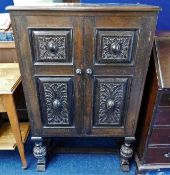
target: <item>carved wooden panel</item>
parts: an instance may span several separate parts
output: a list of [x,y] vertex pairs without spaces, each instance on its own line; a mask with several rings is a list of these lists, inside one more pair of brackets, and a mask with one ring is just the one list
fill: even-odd
[[38,80],[38,84],[39,98],[41,109],[43,119],[43,123],[46,125],[55,126],[55,125],[64,126],[72,125],[73,121],[72,116],[73,118],[73,82],[72,78],[58,77],[39,77]]
[[72,62],[72,29],[60,29],[56,28],[58,29],[29,29],[30,35],[30,39],[32,51],[32,55],[34,60],[34,62],[44,62],[63,63],[68,63]]
[[97,29],[96,34],[96,56],[97,58],[96,63],[131,63],[133,60],[133,56],[135,51],[136,45],[136,31],[126,31],[110,29]]
[[95,86],[94,95],[95,93],[94,104],[95,109],[94,110],[94,125],[97,126],[112,126],[110,125],[117,126],[121,126],[122,124],[124,114],[125,110],[125,103],[126,99],[128,82],[128,78],[115,78],[111,77],[113,78],[96,78],[94,88]]

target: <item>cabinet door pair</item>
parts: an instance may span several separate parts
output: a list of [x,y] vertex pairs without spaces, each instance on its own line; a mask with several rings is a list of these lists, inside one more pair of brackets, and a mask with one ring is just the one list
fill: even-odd
[[[30,94],[26,93],[28,97],[32,116],[32,122],[34,133],[44,136],[49,135],[76,136],[78,135],[117,136],[132,135],[135,131],[136,119],[139,109],[139,103],[141,96],[141,89],[143,85],[143,80],[145,76],[143,73],[146,68],[148,61],[145,56],[149,42],[150,29],[153,24],[149,18],[130,15],[122,16],[121,14],[117,15],[105,15],[74,16],[54,15],[53,13],[50,15],[37,15],[33,17],[30,15],[16,17],[16,25],[20,20],[25,21],[19,30],[24,34],[19,43],[27,49],[22,53],[23,65],[26,69],[24,80],[27,85],[28,92],[33,92]],[[27,73],[31,74],[32,78],[26,75]],[[145,25],[148,25],[147,32]]]

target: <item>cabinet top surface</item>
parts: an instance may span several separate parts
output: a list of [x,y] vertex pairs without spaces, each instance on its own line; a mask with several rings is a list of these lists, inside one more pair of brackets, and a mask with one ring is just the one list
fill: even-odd
[[157,59],[157,71],[160,84],[161,88],[170,88],[170,57],[170,33],[166,33],[166,35],[162,36],[157,36],[155,40],[156,51]]
[[116,3],[102,3],[96,4],[90,3],[92,4],[84,3],[37,3],[30,3],[32,4],[26,3],[26,5],[22,4],[20,5],[10,6],[5,9],[12,11],[19,10],[36,11],[37,10],[56,11],[159,11],[159,7],[157,6],[152,6],[140,4],[134,4]]

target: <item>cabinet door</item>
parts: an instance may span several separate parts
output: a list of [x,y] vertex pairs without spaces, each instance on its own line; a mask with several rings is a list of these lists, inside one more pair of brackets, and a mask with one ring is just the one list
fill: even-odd
[[[19,45],[21,53],[21,70],[23,74],[23,81],[32,129],[33,135],[44,136],[76,136],[82,133],[83,113],[82,109],[83,101],[83,96],[82,85],[83,80],[81,77],[81,69],[83,68],[82,57],[83,44],[82,33],[82,21],[81,17],[62,16],[52,15],[44,12],[42,16],[36,12],[33,17],[29,12],[26,16],[20,16],[16,18],[17,32],[23,33],[22,37],[20,38]],[[19,21],[24,21],[21,26]]]
[[[121,17],[122,13],[116,16],[107,16],[106,14],[103,16],[98,15],[95,17],[89,17],[85,18],[84,38],[85,56],[84,54],[85,74],[85,88],[85,97],[84,102],[85,110],[84,114],[85,128],[85,133],[90,135],[111,136],[123,136],[134,135],[137,121],[142,91],[148,63],[150,51],[151,47],[150,42],[148,39],[150,34],[150,30],[152,23],[148,24],[151,18],[146,19],[137,14],[134,17],[133,14]],[[148,25],[148,28],[144,27]]]

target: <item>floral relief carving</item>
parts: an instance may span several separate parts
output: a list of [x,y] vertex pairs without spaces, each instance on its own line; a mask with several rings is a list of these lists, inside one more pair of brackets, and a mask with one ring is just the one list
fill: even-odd
[[106,60],[119,60],[123,62],[124,61],[128,61],[129,56],[129,52],[131,40],[131,36],[103,36],[102,39],[102,52],[101,59]]
[[43,83],[44,91],[44,95],[46,106],[47,114],[47,118],[48,124],[52,124],[54,125],[58,124],[59,125],[64,124],[68,125],[69,123],[69,119],[68,102],[67,88],[67,83],[48,82],[44,82],[46,83]]
[[96,108],[96,116],[95,114],[96,120],[96,124],[99,125],[121,125],[123,112],[124,103],[126,91],[126,81],[124,82],[99,82],[98,87],[97,94],[98,100]]
[[37,62],[41,63],[48,62],[52,64],[59,63],[71,63],[72,61],[72,46],[73,42],[72,33],[72,29],[58,28],[54,29],[51,28],[47,29],[43,28],[39,29],[38,28],[36,29],[29,29],[30,37],[30,43],[32,54],[33,60],[35,63]]
[[[66,44],[65,41],[66,43],[66,38],[63,36],[37,36],[38,47],[39,52],[39,56],[37,60],[40,61],[47,60],[51,61],[49,60],[65,60],[66,58],[66,47],[65,49]],[[50,43],[52,46],[52,48],[50,48]]]
[[133,63],[134,58],[137,45],[137,30],[127,30],[123,29],[118,30],[112,29],[97,29],[96,32],[96,59],[97,63],[102,63],[106,64],[111,63],[115,64],[116,63]]

